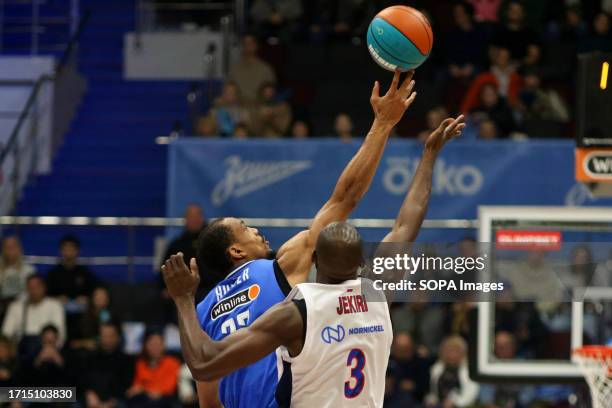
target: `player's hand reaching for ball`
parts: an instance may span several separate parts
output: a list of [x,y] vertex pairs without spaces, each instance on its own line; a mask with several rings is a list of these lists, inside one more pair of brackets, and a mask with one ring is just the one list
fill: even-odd
[[412,79],[414,74],[414,70],[409,71],[404,81],[400,84],[400,80],[401,72],[397,69],[394,74],[393,80],[388,91],[384,96],[380,97],[380,83],[376,81],[373,88],[370,100],[375,116],[375,120],[382,125],[394,127],[399,122],[407,109],[415,100],[417,93],[413,91],[415,83]]
[[446,142],[461,135],[462,131],[466,127],[464,115],[461,115],[456,118],[448,118],[442,121],[436,130],[435,130],[429,135],[425,141],[425,149],[438,153],[442,148]]
[[175,255],[170,256],[165,262],[161,269],[164,281],[166,285],[170,297],[175,300],[182,297],[187,297],[194,298],[200,279],[198,268],[195,258],[190,259],[190,268],[185,263],[183,253],[180,252]]

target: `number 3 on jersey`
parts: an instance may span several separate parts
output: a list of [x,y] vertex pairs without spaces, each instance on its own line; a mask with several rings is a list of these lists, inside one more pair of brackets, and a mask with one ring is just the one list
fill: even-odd
[[362,350],[355,348],[350,351],[347,360],[347,366],[351,368],[350,375],[351,373],[350,379],[344,383],[344,393],[345,397],[350,399],[358,397],[363,390],[365,383],[365,377],[364,370],[366,362],[366,357]]
[[249,319],[250,315],[249,310],[247,310],[238,314],[235,319],[231,317],[224,321],[221,326],[221,330],[222,334],[229,334],[241,328],[245,327],[249,325]]

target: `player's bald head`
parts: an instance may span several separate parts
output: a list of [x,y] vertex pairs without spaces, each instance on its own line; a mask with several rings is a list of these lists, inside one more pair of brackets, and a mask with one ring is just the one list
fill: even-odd
[[315,262],[319,273],[323,275],[331,283],[344,281],[350,279],[354,279],[357,275],[358,268],[362,265],[363,261],[362,239],[355,227],[346,222],[337,222],[329,225],[322,230],[317,241],[315,251]]

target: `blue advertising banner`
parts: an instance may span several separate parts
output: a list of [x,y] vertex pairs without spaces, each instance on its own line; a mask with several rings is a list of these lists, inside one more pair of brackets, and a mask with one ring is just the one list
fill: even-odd
[[[333,139],[295,140],[210,140],[180,139],[170,144],[167,216],[181,217],[187,204],[194,202],[202,205],[208,217],[229,216],[267,218],[311,218],[329,197],[340,174],[360,146],[361,140],[345,143]],[[574,142],[564,141],[454,141],[445,147],[436,163],[431,200],[427,219],[476,218],[478,205],[610,205],[612,201],[592,198],[586,189],[574,181]],[[394,218],[403,200],[421,156],[422,145],[415,141],[391,139],[369,192],[351,216],[355,218]],[[293,231],[285,231],[270,240],[283,239]]]

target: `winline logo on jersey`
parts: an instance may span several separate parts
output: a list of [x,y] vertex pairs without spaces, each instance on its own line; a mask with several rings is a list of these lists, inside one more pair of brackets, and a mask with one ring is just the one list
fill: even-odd
[[211,309],[211,318],[214,320],[230,312],[240,306],[242,306],[250,303],[258,297],[260,292],[260,288],[258,284],[254,284],[249,287],[235,294],[221,300]]

